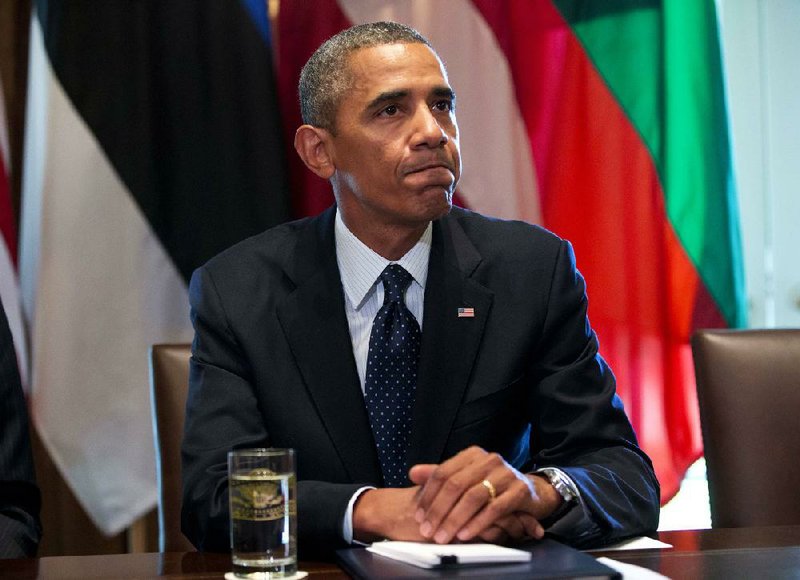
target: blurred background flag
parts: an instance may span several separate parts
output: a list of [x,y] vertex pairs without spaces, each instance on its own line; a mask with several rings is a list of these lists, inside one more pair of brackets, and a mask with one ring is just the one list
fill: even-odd
[[2,81],[0,81],[0,296],[9,324],[13,338],[23,385],[27,387],[27,348],[24,329],[18,280],[17,259],[17,230],[15,214],[11,199],[10,181],[11,165],[9,142],[7,128],[4,95]]
[[194,269],[220,250],[289,217],[284,154],[274,88],[269,22],[264,3],[245,0],[173,0],[161,2],[39,0],[32,21],[24,171],[21,264],[22,287],[31,336],[32,419],[48,451],[93,521],[108,535],[116,533],[155,505],[156,491],[148,389],[147,349],[152,343],[191,340],[186,282]]
[[[279,17],[279,87],[287,137],[300,122],[295,92],[300,68],[321,41],[351,24],[388,19],[411,24],[429,38],[444,60],[457,94],[465,170],[457,192],[463,205],[491,215],[540,223],[573,242],[590,297],[590,316],[605,355],[617,375],[620,393],[643,446],[654,460],[664,502],[676,494],[686,468],[703,453],[688,337],[696,328],[745,325],[743,272],[715,5],[713,0],[621,0],[609,3],[586,0],[399,0],[319,0],[313,3],[282,2]],[[293,209],[299,215],[315,213],[331,202],[330,188],[290,157]]]

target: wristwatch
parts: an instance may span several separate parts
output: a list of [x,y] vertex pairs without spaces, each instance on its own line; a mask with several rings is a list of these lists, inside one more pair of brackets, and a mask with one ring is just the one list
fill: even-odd
[[548,528],[558,521],[578,503],[576,491],[573,484],[559,470],[552,468],[542,468],[534,473],[540,476],[547,480],[561,496],[563,500],[562,504],[551,514],[539,521],[544,528]]

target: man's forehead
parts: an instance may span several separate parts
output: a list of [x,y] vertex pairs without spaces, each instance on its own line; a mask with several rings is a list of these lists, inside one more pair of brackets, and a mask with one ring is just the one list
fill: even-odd
[[408,95],[422,90],[427,95],[440,95],[446,92],[452,93],[444,67],[436,54],[422,42],[413,44],[385,44],[359,49],[352,54],[348,64],[350,90],[360,95],[356,98],[371,101],[383,93],[402,92]]
[[441,84],[448,85],[447,75],[444,67],[436,53],[423,43],[394,43],[366,47],[355,50],[348,58],[348,68],[354,82],[359,83],[368,83],[380,80],[385,82],[391,80],[393,76],[402,73],[413,73],[413,76],[422,77],[438,78]]

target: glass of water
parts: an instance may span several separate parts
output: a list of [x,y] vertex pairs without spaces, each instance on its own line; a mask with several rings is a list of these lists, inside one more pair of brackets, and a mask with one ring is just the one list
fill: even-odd
[[239,578],[268,579],[294,576],[297,572],[296,509],[296,481],[293,449],[262,449],[231,450],[228,456],[231,546],[234,575]]

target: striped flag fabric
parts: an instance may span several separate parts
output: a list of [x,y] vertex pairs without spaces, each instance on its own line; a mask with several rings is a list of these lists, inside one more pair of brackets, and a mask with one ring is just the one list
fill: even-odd
[[[281,4],[278,69],[282,111],[288,131],[300,122],[295,90],[300,67],[323,40],[349,25],[378,20],[393,20],[412,25],[429,38],[445,62],[457,96],[464,170],[458,193],[465,206],[489,215],[540,223],[573,242],[580,268],[588,283],[590,320],[600,339],[601,351],[617,375],[619,390],[644,449],[653,458],[665,502],[675,494],[687,467],[703,453],[689,341],[692,330],[701,327],[737,327],[746,324],[742,263],[716,13],[714,0],[623,1],[559,0],[319,0],[312,5],[287,1]],[[294,210],[313,214],[332,200],[328,185],[310,175],[297,161],[290,165]]]
[[23,386],[27,386],[27,346],[21,306],[17,264],[17,251],[18,243],[16,219],[11,197],[10,174],[11,165],[4,96],[2,81],[0,81],[0,299],[6,314],[16,350],[19,370]]
[[151,429],[147,353],[151,343],[191,341],[187,283],[192,270],[225,247],[289,218],[285,160],[276,101],[269,23],[265,3],[251,0],[172,0],[164,2],[37,0],[32,21],[24,177],[21,262],[22,288],[31,331],[31,396],[33,421],[49,453],[93,521],[108,535],[117,533],[156,504],[155,462]]

